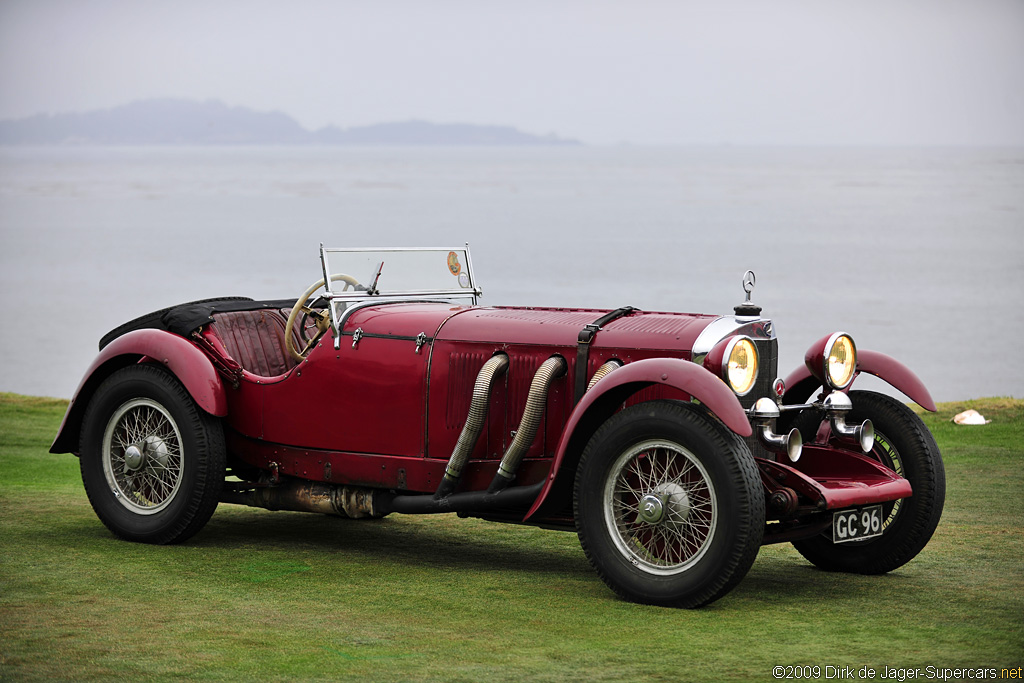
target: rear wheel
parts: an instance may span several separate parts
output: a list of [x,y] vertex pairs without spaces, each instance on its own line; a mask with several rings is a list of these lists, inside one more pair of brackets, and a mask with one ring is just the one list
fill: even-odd
[[745,444],[700,408],[687,404],[658,401],[631,406],[612,417],[594,434],[581,459],[575,485],[575,517],[582,548],[602,579],[622,598],[641,603],[680,607],[699,607],[722,597],[744,577],[756,557],[764,530],[764,499],[755,463]]
[[127,540],[161,544],[180,542],[197,533],[211,517],[217,505],[225,471],[225,449],[222,428],[218,420],[199,409],[178,380],[159,366],[145,364],[128,367],[115,372],[100,385],[86,410],[80,450],[82,479],[89,499],[98,517],[113,533]]
[[[931,434],[918,416],[905,405],[887,395],[863,391],[850,391],[853,406],[846,420],[854,425],[870,418],[875,428],[875,444],[869,455],[908,480],[914,490],[911,497],[886,504],[883,508],[883,532],[881,536],[842,544],[833,544],[830,533],[793,543],[794,547],[807,559],[819,567],[827,570],[866,574],[881,574],[902,566],[915,557],[929,541],[940,519],[944,503],[945,485],[944,469],[939,450]],[[798,425],[804,435],[817,430],[818,420],[812,420],[814,424],[807,423]]]

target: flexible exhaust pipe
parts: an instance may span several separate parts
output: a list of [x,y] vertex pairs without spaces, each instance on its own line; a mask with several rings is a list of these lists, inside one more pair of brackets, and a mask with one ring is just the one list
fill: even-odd
[[532,381],[521,422],[513,440],[503,456],[497,472],[488,490],[492,494],[506,488],[511,482],[527,451],[533,442],[545,407],[548,393],[553,381],[564,374],[566,370],[566,361],[558,355],[551,357],[543,363],[537,371]]
[[493,356],[485,363],[478,375],[474,386],[471,404],[465,424],[449,460],[445,474],[434,496],[438,500],[451,494],[457,486],[465,465],[475,447],[485,423],[491,393],[494,380],[506,371],[509,362],[508,355],[501,353]]
[[620,361],[615,359],[611,359],[600,366],[595,372],[586,389],[588,391],[599,381],[608,374],[616,369],[622,367],[623,363]]

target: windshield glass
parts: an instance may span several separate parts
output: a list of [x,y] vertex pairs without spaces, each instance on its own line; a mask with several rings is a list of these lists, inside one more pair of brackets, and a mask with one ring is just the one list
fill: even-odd
[[468,247],[453,248],[377,249],[339,249],[321,248],[324,270],[331,275],[345,274],[354,279],[359,285],[346,287],[347,281],[335,278],[330,287],[331,299],[364,299],[370,296],[392,297],[432,295],[446,297],[467,297],[474,298],[480,294],[472,272]]

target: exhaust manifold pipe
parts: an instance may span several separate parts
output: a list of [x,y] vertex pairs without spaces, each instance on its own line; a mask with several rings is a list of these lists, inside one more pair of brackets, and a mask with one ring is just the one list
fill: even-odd
[[437,500],[451,494],[458,484],[462,471],[474,448],[484,425],[494,380],[508,369],[509,360],[507,354],[501,353],[493,356],[485,363],[478,375],[474,386],[471,404],[466,422],[448,462],[445,474],[434,496]]
[[533,441],[546,404],[548,392],[553,381],[564,374],[566,370],[566,361],[558,355],[551,357],[543,363],[537,371],[532,381],[521,422],[513,440],[503,456],[496,474],[488,490],[489,493],[495,493],[507,487],[513,479],[522,460]]

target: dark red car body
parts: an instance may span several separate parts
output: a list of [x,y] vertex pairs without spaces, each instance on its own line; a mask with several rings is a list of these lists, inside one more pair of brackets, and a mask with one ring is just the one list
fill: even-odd
[[[648,591],[644,580],[662,581],[657,563],[631,583],[628,566],[610,569],[601,551],[581,532],[585,548],[603,578],[621,595],[641,602],[694,606],[719,598],[741,579],[761,543],[818,539],[834,532],[835,512],[881,505],[890,525],[918,494],[909,460],[865,453],[830,432],[824,380],[813,354],[785,379],[786,393],[776,396],[776,342],[770,321],[749,308],[719,316],[625,310],[594,330],[608,310],[490,307],[410,299],[374,303],[372,293],[334,329],[325,328],[301,361],[291,358],[286,344],[288,307],[280,302],[223,301],[196,305],[209,310],[206,323],[188,331],[165,329],[166,311],[131,325],[105,345],[81,382],[51,451],[82,453],[105,427],[88,407],[110,378],[132,366],[158,367],[180,385],[206,421],[222,432],[228,479],[215,497],[223,502],[364,516],[401,512],[445,512],[580,531],[582,508],[587,476],[579,471],[589,445],[612,418],[648,407],[694,414],[704,430],[727,443],[757,469],[748,494],[761,509],[742,551],[738,575],[713,580],[720,568],[701,569],[688,553],[705,562],[718,551],[714,537],[665,566],[697,567],[706,574],[685,585]],[[555,356],[562,370],[547,385],[535,434],[508,484],[494,486],[500,463],[518,431],[538,368]],[[508,364],[479,405],[487,412],[459,479],[441,494],[441,484],[473,406],[474,388],[485,362],[502,353]],[[753,341],[762,362],[754,389],[739,397],[718,371],[723,341],[741,335]],[[860,350],[855,371],[878,375],[928,410],[935,407],[924,385],[902,364],[882,354]],[[697,517],[685,476],[675,477],[647,501],[691,522]],[[715,510],[722,525],[733,525],[724,510],[738,506],[723,495],[728,485],[713,471],[715,455],[688,444],[682,450],[707,467],[704,478],[718,492]],[[785,447],[767,448],[757,430],[783,432],[795,426],[805,441],[798,461],[784,458]],[[177,542],[203,525],[189,521],[187,534],[155,539],[118,523],[121,507],[100,517],[117,533],[134,541]],[[917,533],[911,558],[927,542],[941,512],[942,491],[932,474],[926,530]],[[578,373],[588,380],[609,360],[621,364],[580,395]],[[754,400],[768,396],[783,410],[773,419],[757,415]],[[169,450],[163,441],[138,439],[139,452]],[[858,541],[862,547],[884,543],[884,535]],[[122,466],[106,466],[111,484]],[[856,565],[847,570],[873,572],[873,567]],[[101,495],[85,481],[91,497]],[[661,518],[644,528],[668,524]],[[608,547],[624,547],[613,538]]]

